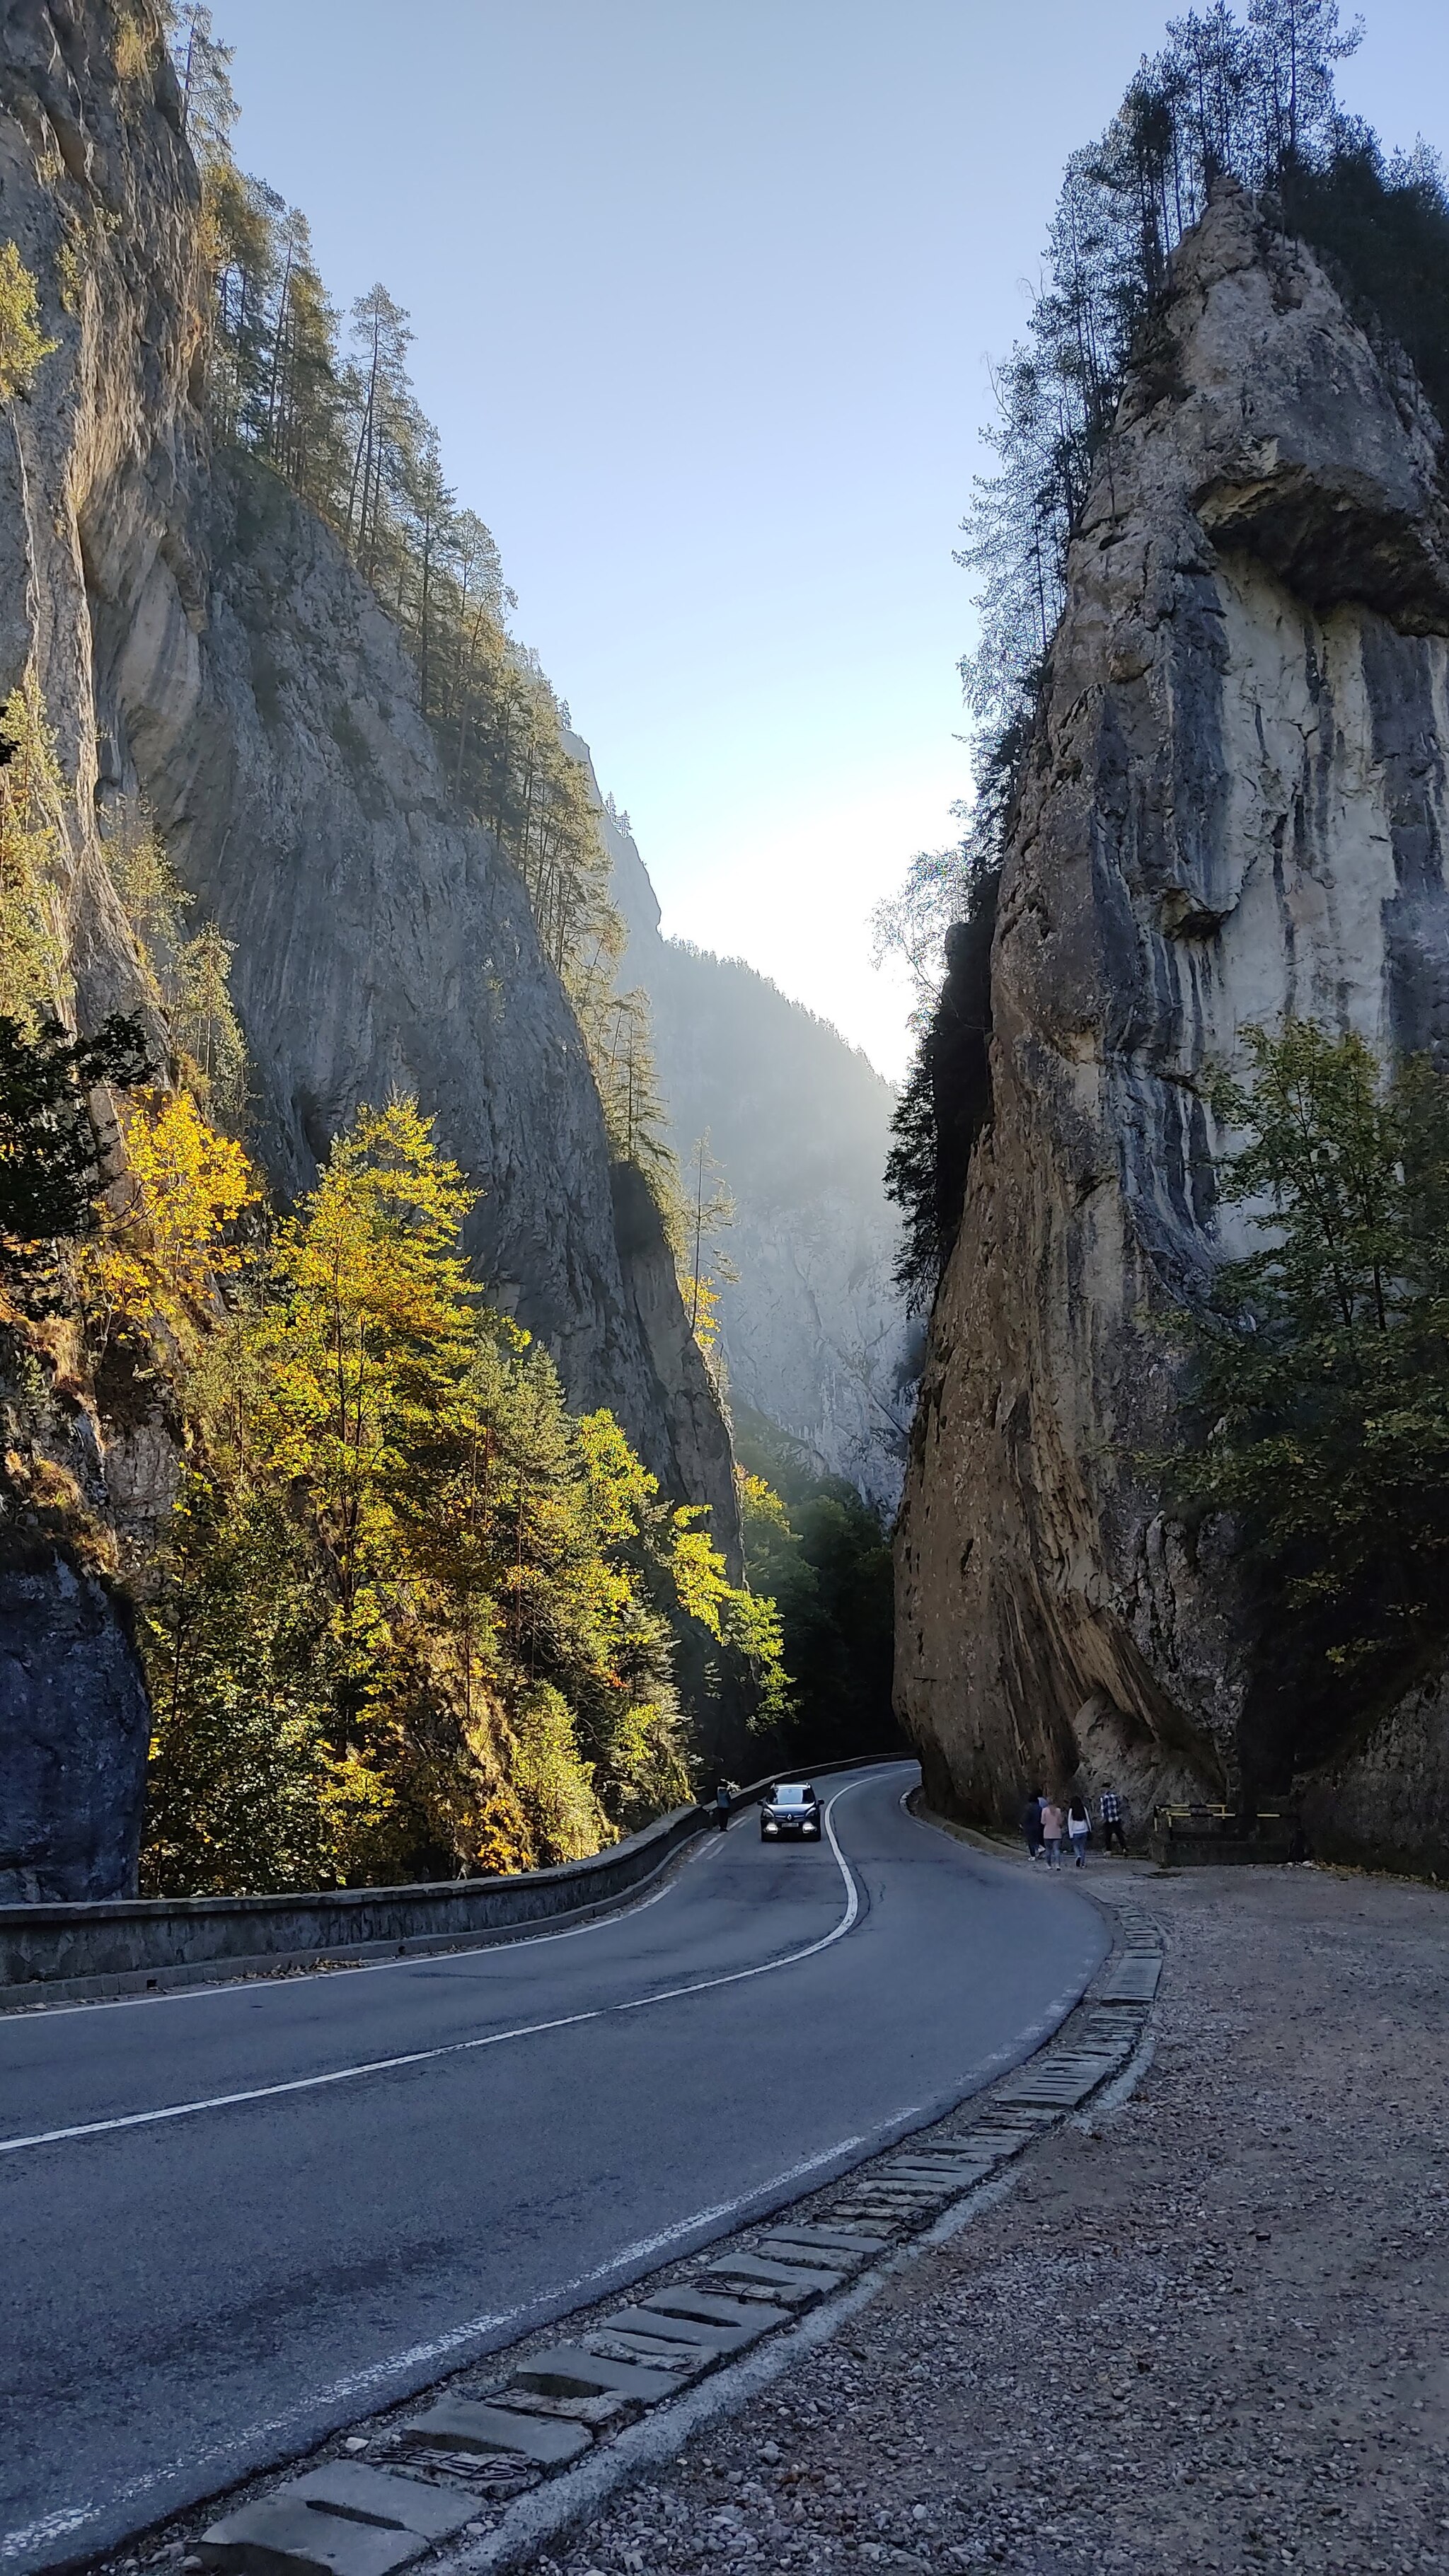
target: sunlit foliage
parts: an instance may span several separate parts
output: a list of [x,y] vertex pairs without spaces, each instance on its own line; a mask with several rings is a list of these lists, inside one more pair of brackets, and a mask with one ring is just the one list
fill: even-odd
[[608,1413],[571,1419],[550,1358],[483,1303],[459,1249],[471,1195],[411,1101],[361,1113],[295,1217],[280,1226],[242,1303],[192,1378],[199,1433],[161,1583],[147,1613],[148,1661],[157,1715],[150,1881],[171,1886],[294,1884],[302,1877],[432,1876],[573,1857],[690,1794],[689,1738],[674,1682],[674,1622],[694,1623],[756,1664],[767,1696],[779,1663],[768,1608],[733,1586],[695,1511],[665,1502]]
[[791,1751],[807,1762],[823,1754],[888,1751],[898,1738],[891,1703],[893,1644],[893,1582],[889,1539],[876,1515],[847,1482],[817,1474],[802,1453],[761,1417],[751,1416],[737,1427],[747,1572],[756,1593],[767,1598],[779,1627],[789,1700],[756,1723],[774,1726],[782,1757]]
[[62,916],[66,789],[33,667],[0,709],[0,1010],[31,1036],[69,1000],[69,986]]
[[39,327],[37,284],[22,262],[13,240],[0,247],[0,404],[29,392],[41,362],[56,349],[58,343],[45,337]]
[[176,1049],[179,1073],[209,1115],[234,1128],[243,1118],[246,1094],[246,1057],[243,1036],[228,986],[233,949],[214,924],[204,924],[188,937],[185,918],[194,901],[180,883],[160,836],[144,810],[131,808],[114,817],[104,845],[110,874],[131,928],[148,995],[167,1019]]

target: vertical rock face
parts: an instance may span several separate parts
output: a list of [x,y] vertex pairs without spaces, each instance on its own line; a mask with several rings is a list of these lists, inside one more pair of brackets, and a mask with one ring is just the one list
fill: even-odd
[[573,1011],[540,947],[523,885],[485,833],[455,809],[401,639],[329,530],[262,469],[241,460],[216,467],[207,496],[205,621],[194,627],[173,564],[160,553],[101,680],[114,743],[122,745],[184,880],[236,948],[232,981],[258,1091],[258,1141],[270,1173],[289,1196],[311,1185],[331,1139],[362,1104],[413,1091],[481,1196],[469,1228],[471,1252],[486,1283],[551,1350],[575,1407],[610,1406],[668,1493],[711,1506],[716,1535],[738,1565],[737,1512],[728,1432],[687,1322],[653,1202],[611,1171],[601,1108]]
[[[105,754],[97,724],[95,665],[102,639],[126,626],[160,548],[171,546],[194,613],[200,614],[200,578],[180,532],[199,469],[199,427],[187,390],[195,343],[197,178],[180,135],[179,101],[158,47],[153,73],[123,87],[115,78],[108,11],[13,0],[0,11],[0,239],[13,240],[38,285],[45,329],[60,345],[0,422],[0,697],[34,667],[70,790],[56,862],[59,904],[83,1027],[116,1008],[146,1011],[133,949],[100,852],[95,809]],[[61,1373],[37,1398],[34,1369],[0,1332],[0,1402],[7,1452],[0,1473],[0,1901],[82,1898],[122,1893],[134,1880],[150,1713],[124,1610],[93,1563],[50,1538],[45,1498],[74,1494],[113,1569],[168,1502],[177,1451],[170,1425],[127,1389],[117,1418]]]
[[0,1903],[85,1900],[116,1895],[133,1887],[140,1834],[149,1707],[129,1636],[112,1598],[94,1579],[57,1560],[32,1572],[0,1572]]
[[621,982],[642,985],[650,998],[658,1063],[675,1145],[686,1179],[693,1145],[706,1131],[735,1202],[735,1219],[723,1246],[739,1278],[720,1292],[720,1328],[732,1399],[787,1431],[823,1472],[844,1478],[888,1516],[898,1504],[920,1335],[906,1316],[893,1276],[899,1229],[882,1187],[895,1094],[864,1056],[751,968],[661,936],[659,903],[632,836],[605,814],[615,896],[630,931]]
[[[70,791],[58,874],[79,1025],[146,1004],[135,953],[104,862],[96,818],[110,796],[146,796],[186,883],[236,946],[235,991],[258,1079],[259,1143],[277,1187],[295,1192],[356,1104],[411,1087],[481,1195],[471,1246],[487,1284],[550,1344],[575,1405],[610,1405],[668,1493],[712,1506],[715,1533],[737,1571],[741,1555],[728,1433],[685,1320],[654,1212],[628,1203],[621,1231],[600,1106],[571,1010],[539,949],[523,890],[485,835],[452,808],[399,638],[326,529],[261,472],[212,470],[195,398],[206,287],[198,263],[199,188],[157,19],[118,75],[110,0],[0,0],[0,230],[35,276],[54,353],[0,421],[0,697],[34,665]],[[13,1354],[0,1347],[6,1446],[24,1471],[0,1470],[0,1578],[11,1581],[0,1684],[0,1898],[121,1893],[134,1873],[149,1717],[125,1617],[100,1572],[44,1542],[26,1496],[76,1473],[117,1568],[165,1512],[176,1461],[175,1425],[53,1384],[35,1421],[24,1421]]]
[[[1241,1212],[1219,1208],[1202,1078],[1209,1063],[1245,1068],[1244,1028],[1294,1013],[1360,1032],[1375,1048],[1449,1048],[1449,542],[1440,471],[1443,434],[1412,381],[1376,353],[1309,252],[1272,234],[1241,194],[1225,186],[1178,257],[1169,309],[1124,402],[1069,559],[1067,600],[1001,889],[992,970],[992,1117],[973,1154],[961,1233],[933,1317],[899,1547],[898,1694],[938,1793],[980,1816],[1009,1817],[1040,1779],[1123,1788],[1135,1800],[1283,1787],[1292,1752],[1265,1729],[1258,1683],[1258,1618],[1221,1525],[1175,1526],[1145,1460],[1172,1446],[1176,1388],[1153,1312],[1201,1295],[1216,1259],[1247,1247]],[[1308,1790],[1310,1812],[1328,1843],[1412,1859],[1449,1847],[1449,1739],[1440,1696],[1429,1690],[1394,1714],[1400,1750],[1348,1745]],[[1415,1797],[1391,1788],[1411,1749]]]

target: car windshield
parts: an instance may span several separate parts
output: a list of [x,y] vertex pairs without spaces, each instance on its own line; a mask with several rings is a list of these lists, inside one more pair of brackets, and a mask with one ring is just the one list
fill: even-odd
[[781,1784],[775,1789],[773,1803],[780,1806],[798,1806],[814,1803],[814,1789],[807,1784]]

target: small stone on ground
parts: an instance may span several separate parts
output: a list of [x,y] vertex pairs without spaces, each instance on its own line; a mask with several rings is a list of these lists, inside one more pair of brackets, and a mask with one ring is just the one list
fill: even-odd
[[890,2283],[875,2303],[732,2418],[703,2429],[668,2470],[624,2494],[538,2566],[548,2576],[661,2576],[721,2564],[817,2576],[871,2568],[1163,2576],[1289,2569],[1305,2576],[1390,2576],[1449,2568],[1449,2184],[1441,2146],[1449,2114],[1449,1893],[1314,1870],[1214,1870],[1166,1879],[1113,1863],[1101,1877],[1159,1921],[1167,1940],[1152,2067],[1121,2110],[1092,2109],[1032,2152],[1007,2198]]

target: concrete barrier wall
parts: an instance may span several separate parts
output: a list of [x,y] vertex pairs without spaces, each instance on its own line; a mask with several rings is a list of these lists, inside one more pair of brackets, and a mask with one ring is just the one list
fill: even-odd
[[[325,1889],[306,1893],[0,1906],[0,2007],[147,1992],[333,1960],[354,1963],[505,1940],[521,1929],[563,1918],[576,1921],[616,1904],[661,1872],[687,1842],[711,1828],[713,1809],[685,1806],[598,1855],[534,1872],[383,1889]],[[734,1795],[732,1811],[750,1804],[770,1783],[760,1781]],[[820,1774],[870,1766],[844,1761],[815,1767]]]

